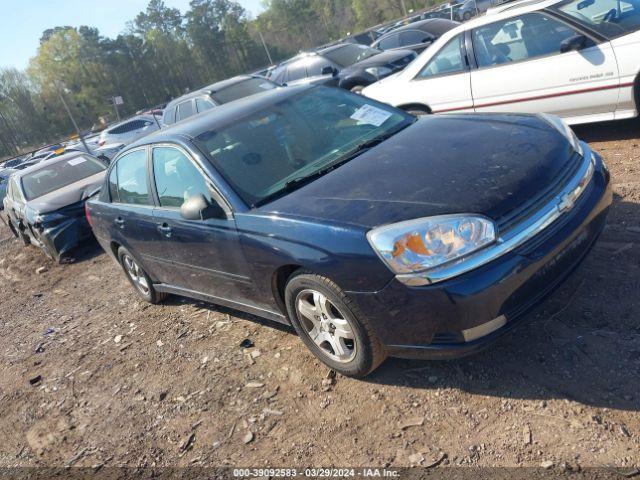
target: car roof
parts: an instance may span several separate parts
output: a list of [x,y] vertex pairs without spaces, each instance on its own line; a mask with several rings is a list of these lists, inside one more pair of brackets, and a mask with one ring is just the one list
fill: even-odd
[[389,35],[404,31],[413,30],[419,30],[430,33],[434,33],[438,36],[460,25],[459,22],[447,19],[435,18],[430,18],[405,25],[388,32],[376,40],[376,44],[385,37]]
[[177,140],[191,139],[206,131],[221,129],[253,113],[295,96],[304,91],[314,88],[327,88],[308,85],[301,85],[269,90],[224,104],[157,131],[125,147],[118,156],[137,147],[152,144],[167,142],[173,142]]
[[147,114],[140,114],[142,115],[137,115],[112,125],[111,125],[102,132],[109,133],[113,129],[128,123],[132,121],[141,120],[145,120],[149,121],[154,122],[156,121],[153,115]]
[[252,75],[239,75],[234,77],[217,82],[198,89],[176,98],[170,101],[167,105],[166,110],[168,111],[170,107],[174,106],[174,105],[190,98],[198,97],[203,95],[210,94],[236,84],[252,78],[263,78]]
[[56,163],[70,160],[76,158],[80,156],[85,156],[94,157],[86,152],[76,151],[72,151],[50,159],[41,161],[30,167],[20,170],[16,171],[15,177],[19,179],[27,174],[31,174],[32,173],[48,166]]
[[[522,14],[540,10],[559,3],[564,0],[523,0],[515,3],[507,4],[508,8],[490,15],[484,15],[476,17],[466,22],[461,24],[442,35],[438,41],[442,45],[460,33],[488,24]],[[431,48],[424,52],[429,51],[434,52]]]

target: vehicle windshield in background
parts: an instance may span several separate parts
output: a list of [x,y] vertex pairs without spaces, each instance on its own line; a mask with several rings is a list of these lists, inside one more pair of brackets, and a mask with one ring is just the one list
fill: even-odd
[[22,184],[26,199],[31,200],[38,198],[59,189],[106,170],[106,166],[99,160],[83,156],[78,156],[68,160],[55,162],[22,177]]
[[379,54],[380,51],[364,45],[348,44],[322,53],[323,56],[341,67],[347,67],[372,56]]
[[220,130],[204,132],[196,137],[195,142],[208,156],[210,160],[247,204],[254,206],[290,188],[292,182],[317,174],[346,159],[360,149],[363,144],[392,134],[415,121],[415,117],[374,101],[336,89],[316,87],[260,111]]
[[276,88],[278,86],[265,79],[255,78],[251,78],[232,85],[218,91],[212,92],[211,97],[219,104],[223,104],[256,94],[268,90]]
[[633,32],[640,28],[640,0],[569,0],[552,7],[562,12],[571,16],[578,21],[608,37],[614,37]]

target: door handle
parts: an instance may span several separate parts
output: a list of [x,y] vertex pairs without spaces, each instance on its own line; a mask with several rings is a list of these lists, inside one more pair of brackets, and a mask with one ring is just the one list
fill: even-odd
[[166,223],[162,223],[164,224],[158,224],[157,228],[159,232],[163,235],[168,238],[170,237],[172,232],[172,228]]
[[125,223],[125,221],[122,217],[118,217],[114,219],[114,222],[118,227],[123,228]]

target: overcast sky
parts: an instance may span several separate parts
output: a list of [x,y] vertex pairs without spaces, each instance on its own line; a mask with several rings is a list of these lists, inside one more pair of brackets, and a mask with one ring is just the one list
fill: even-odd
[[[48,28],[65,25],[75,26],[86,25],[98,28],[102,36],[115,37],[125,28],[125,24],[146,8],[148,0],[2,0],[2,17],[0,21],[0,67],[14,67],[23,69],[27,66],[29,59],[35,55],[42,32]],[[263,10],[262,0],[238,0],[240,4],[255,16]],[[166,6],[179,8],[183,13],[188,9],[189,0],[165,0]]]

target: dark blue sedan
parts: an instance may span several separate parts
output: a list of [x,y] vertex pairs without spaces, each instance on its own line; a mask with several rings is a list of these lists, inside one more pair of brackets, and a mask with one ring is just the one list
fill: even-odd
[[154,304],[170,293],[201,299],[292,325],[305,344],[326,365],[346,375],[363,376],[375,369],[387,356],[442,358],[472,353],[507,332],[526,311],[552,291],[580,264],[602,230],[612,198],[608,171],[600,158],[557,117],[524,115],[455,115],[416,117],[350,92],[324,87],[294,87],[265,92],[221,107],[143,139],[123,150],[112,162],[100,195],[87,201],[87,216],[103,248],[119,262],[139,295]]

